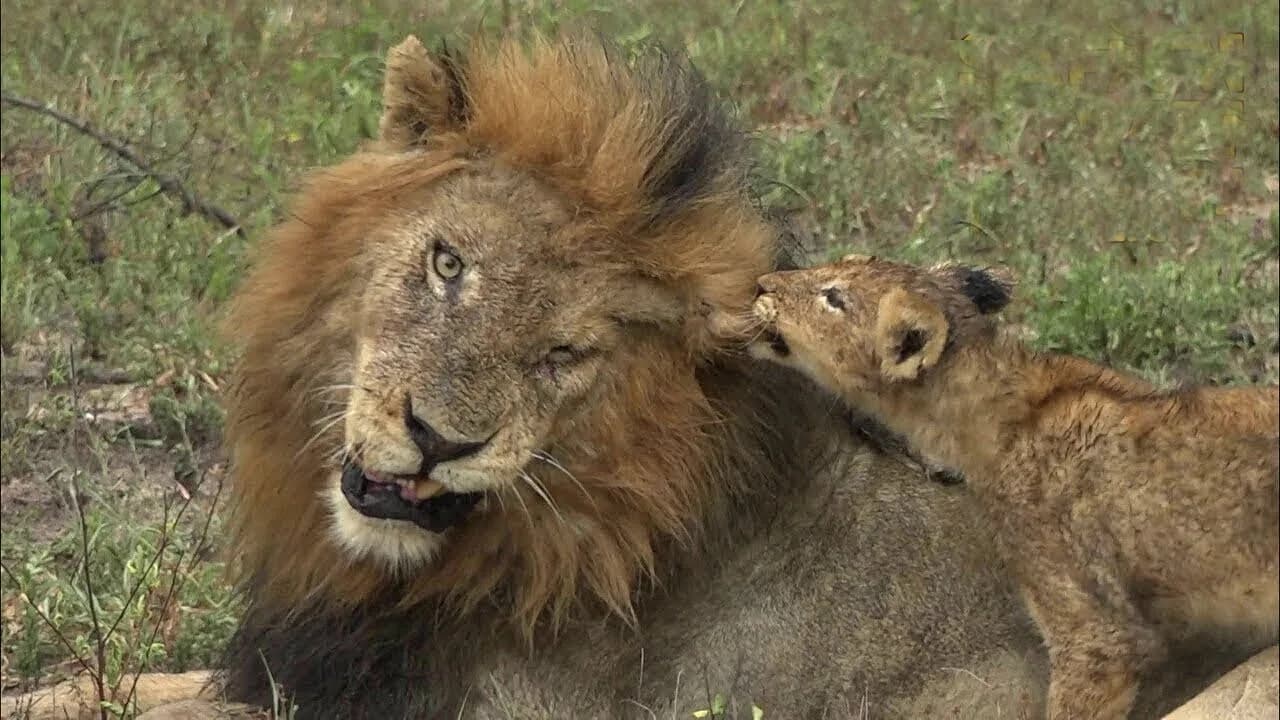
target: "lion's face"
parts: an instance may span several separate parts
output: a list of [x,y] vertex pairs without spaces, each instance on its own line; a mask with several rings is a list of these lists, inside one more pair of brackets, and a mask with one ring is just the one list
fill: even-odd
[[[536,482],[524,469],[532,463],[555,463],[556,442],[610,397],[608,379],[623,372],[643,349],[647,363],[665,345],[677,350],[680,306],[663,289],[632,272],[567,252],[566,235],[581,231],[555,194],[528,177],[492,164],[469,168],[433,183],[403,206],[387,212],[384,225],[371,232],[364,255],[351,375],[336,384],[350,386],[344,420],[344,466],[332,479],[329,497],[339,539],[356,554],[378,556],[395,564],[431,556],[447,529],[464,520],[487,495],[497,501],[515,484]],[[672,331],[664,344],[662,328]]]

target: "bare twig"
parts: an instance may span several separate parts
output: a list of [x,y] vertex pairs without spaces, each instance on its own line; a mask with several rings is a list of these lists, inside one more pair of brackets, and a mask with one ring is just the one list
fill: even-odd
[[[73,467],[70,480],[71,499],[76,511],[81,535],[82,565],[96,651],[97,672],[93,677],[96,687],[101,720],[108,720],[107,708],[103,701],[107,699],[105,692],[106,654],[106,642],[97,610],[97,598],[91,577],[90,558],[91,553],[88,524],[80,497],[78,477],[78,468]],[[79,426],[80,410],[76,362],[74,348],[70,348],[69,353],[70,383],[72,398],[72,405],[75,417],[72,427],[74,433]]]
[[[101,213],[111,210],[114,204],[136,190],[148,176],[144,175],[135,175],[123,190],[113,194],[104,200],[90,204],[90,199],[96,187],[85,193],[85,200],[76,210],[69,215],[69,219],[73,222],[80,222]],[[153,193],[146,198],[154,197]]]
[[981,225],[975,222],[963,219],[953,221],[953,225],[959,227],[967,227],[977,231],[990,241],[994,242],[998,242],[997,238],[987,229]]
[[[164,613],[172,603],[176,601],[177,594],[182,588],[193,570],[203,548],[208,540],[208,533],[224,486],[220,477],[217,488],[195,544],[190,555],[185,570],[182,566],[185,551],[180,551],[171,571],[171,581],[169,590],[161,606],[161,617],[154,626],[146,647],[151,647],[158,633]],[[126,707],[132,702],[140,676],[145,668],[140,663],[129,690],[122,704]],[[204,481],[207,476],[203,476],[197,487],[203,486]],[[183,509],[190,504],[189,499]]]
[[[163,528],[157,550],[139,575],[139,580],[134,586],[118,614],[106,633],[108,637],[112,636],[125,616],[144,585],[145,579],[159,562],[164,552],[169,546],[169,537],[170,513],[172,505],[166,498],[163,508]],[[173,521],[175,525],[181,518],[189,502],[184,502]]]
[[[161,534],[157,550],[131,590],[127,601],[122,607],[108,634],[114,633],[116,627],[123,619],[141,590],[149,584],[147,580],[153,567],[157,567],[164,553],[170,546],[170,513],[172,504],[166,496]],[[112,698],[118,698],[121,685],[125,679],[123,671],[112,687]],[[175,529],[189,503],[189,495],[181,506],[172,524]],[[142,671],[141,663],[145,663],[145,656],[140,664],[133,683],[136,687],[137,677]],[[133,654],[131,651],[121,666],[125,666],[132,661]],[[127,707],[130,700],[126,699],[121,705]],[[163,618],[165,608],[161,608],[161,618]],[[149,642],[142,648],[150,649]],[[162,620],[157,620],[157,628]],[[157,576],[161,573],[157,569]]]
[[93,139],[101,146],[132,165],[155,181],[162,190],[178,199],[186,212],[195,212],[229,229],[235,229],[238,234],[244,235],[243,227],[239,221],[227,211],[200,198],[173,175],[160,172],[123,142],[94,128],[86,122],[66,114],[50,106],[5,92],[0,92],[0,102],[36,112],[64,124]]

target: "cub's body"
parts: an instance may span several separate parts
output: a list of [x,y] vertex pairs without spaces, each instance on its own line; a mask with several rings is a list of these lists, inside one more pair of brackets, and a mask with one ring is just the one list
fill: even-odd
[[[973,486],[1019,576],[1030,611],[1050,643],[1052,652],[1077,652],[1082,656],[1108,654],[1135,671],[1162,658],[1165,640],[1201,632],[1249,633],[1274,640],[1280,607],[1277,560],[1280,555],[1280,502],[1276,408],[1280,401],[1275,390],[1205,389],[1140,397],[1120,397],[1086,386],[1054,400],[996,438],[1001,457],[991,464],[957,464]],[[1075,697],[1088,697],[1097,677],[1063,689]],[[1061,389],[1063,382],[1045,386],[1048,392]]]
[[835,265],[762,277],[754,312],[764,327],[752,353],[798,368],[905,437],[931,461],[962,472],[992,524],[1051,653],[1050,718],[1124,718],[1132,705],[1139,676],[1164,658],[1169,642],[1209,632],[1262,645],[1276,642],[1280,597],[1280,394],[1277,387],[1160,390],[1146,382],[1078,358],[1036,354],[996,327],[990,316],[1007,304],[1009,283],[985,272],[951,265],[925,269],[854,255]]

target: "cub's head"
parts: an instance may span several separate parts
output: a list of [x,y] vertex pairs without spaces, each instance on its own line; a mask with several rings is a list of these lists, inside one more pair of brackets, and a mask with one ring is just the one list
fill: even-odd
[[952,264],[924,268],[851,254],[835,263],[801,270],[770,273],[760,277],[752,313],[760,328],[749,349],[753,356],[794,367],[831,390],[845,393],[872,391],[885,384],[913,380],[940,362],[948,346],[991,333],[994,315],[1009,303],[1013,280],[1002,271],[978,269]]
[[695,373],[729,343],[706,322],[712,312],[746,312],[756,276],[772,267],[777,235],[750,200],[738,134],[696,73],[680,60],[652,51],[632,61],[596,40],[570,37],[552,41],[477,43],[463,55],[432,54],[411,37],[388,54],[380,137],[371,147],[314,176],[265,243],[234,305],[228,328],[243,352],[227,417],[237,481],[236,546],[254,583],[271,584],[284,601],[328,593],[353,603],[388,582],[409,582],[410,593],[455,595],[477,603],[503,585],[528,618],[586,585],[614,607],[625,606],[635,576],[650,568],[659,539],[689,532],[715,482],[705,433],[691,432],[715,421]]

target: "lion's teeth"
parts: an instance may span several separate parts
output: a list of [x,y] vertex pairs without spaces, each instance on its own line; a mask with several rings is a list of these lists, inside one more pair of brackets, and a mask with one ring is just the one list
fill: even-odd
[[416,482],[416,496],[419,500],[423,500],[431,498],[444,492],[445,490],[444,486],[437,481],[427,479]]

